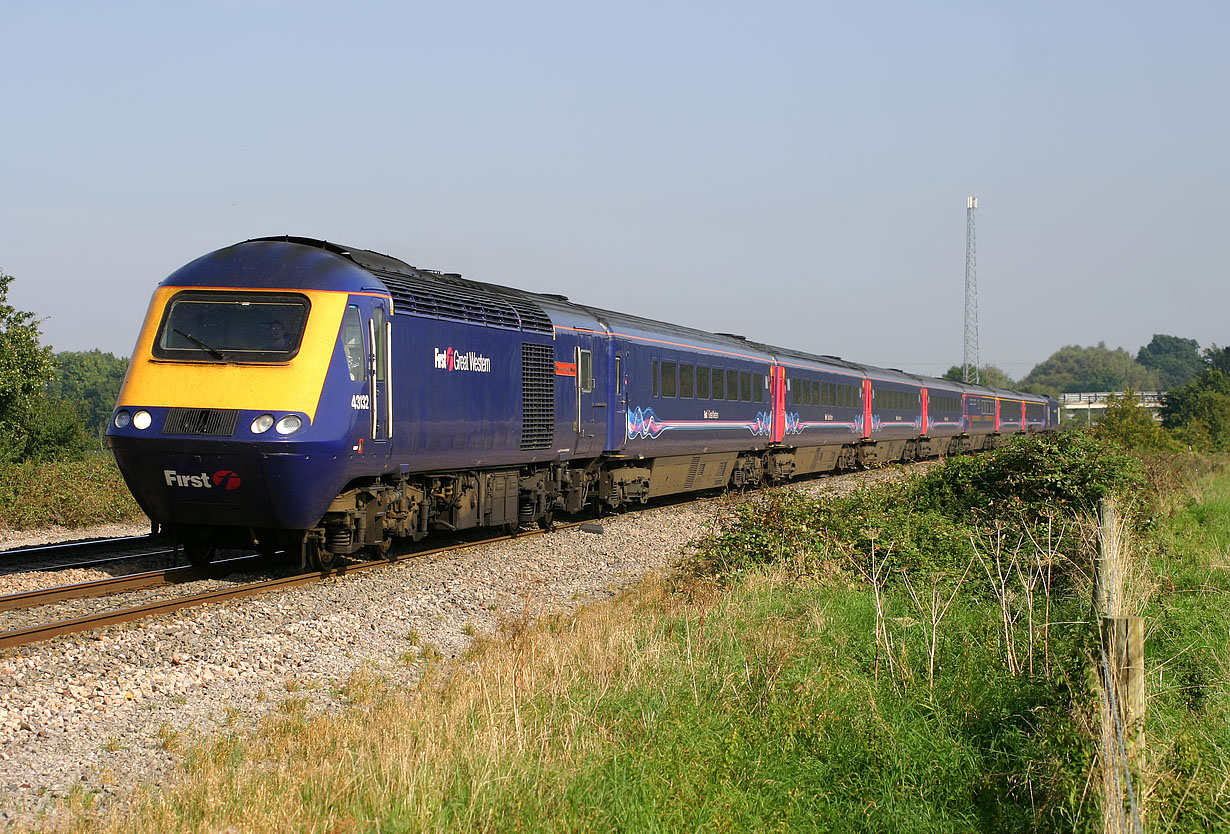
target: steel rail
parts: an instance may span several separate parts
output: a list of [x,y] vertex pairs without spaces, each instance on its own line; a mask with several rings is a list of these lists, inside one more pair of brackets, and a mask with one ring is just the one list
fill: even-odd
[[[532,530],[474,541],[456,543],[437,548],[396,555],[383,559],[350,564],[325,572],[317,571],[157,601],[143,605],[96,613],[75,618],[40,624],[20,629],[0,632],[0,650],[46,641],[58,637],[138,620],[187,608],[251,596],[274,590],[291,588],[338,576],[386,567],[403,561],[542,534],[543,530]],[[580,526],[583,522],[570,522],[554,525],[559,530]],[[160,573],[156,572],[115,579],[128,579]]]
[[41,565],[25,569],[17,569],[5,572],[0,571],[0,575],[11,576],[21,573],[46,573],[58,571],[78,569],[86,569],[112,563],[147,558],[155,558],[168,556],[177,552],[172,548],[154,551],[128,554],[122,554],[84,562]]
[[63,543],[4,551],[0,551],[0,576],[11,576],[16,574],[92,568],[102,565],[142,558],[159,558],[174,553],[174,548],[168,547],[166,541],[157,541],[150,536],[90,540],[83,542]]
[[40,553],[45,551],[83,549],[144,541],[155,538],[148,534],[144,535],[94,539],[72,542],[63,542],[17,548],[6,550],[0,550],[0,559]]
[[32,590],[0,596],[0,611],[19,610],[74,599],[100,597],[125,591],[138,590],[169,584],[211,578],[216,566],[240,567],[239,563],[261,558],[257,554],[220,561],[205,568],[187,566],[156,570],[65,585]]

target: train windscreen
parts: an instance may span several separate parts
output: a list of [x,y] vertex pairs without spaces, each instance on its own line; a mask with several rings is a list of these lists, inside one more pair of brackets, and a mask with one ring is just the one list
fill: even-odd
[[288,361],[297,354],[311,304],[305,296],[289,293],[253,293],[186,291],[174,296],[167,305],[155,341],[153,351],[155,357],[168,360],[239,363]]

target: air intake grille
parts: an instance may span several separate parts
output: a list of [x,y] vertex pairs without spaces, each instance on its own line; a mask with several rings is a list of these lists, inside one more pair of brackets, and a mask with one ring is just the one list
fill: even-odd
[[411,276],[377,271],[377,275],[388,288],[393,299],[395,312],[473,323],[495,328],[545,333],[552,333],[551,320],[538,305],[512,291],[504,291],[494,286],[466,280],[457,275],[427,272],[420,272]]
[[162,434],[179,434],[225,436],[231,436],[234,432],[238,417],[238,410],[179,408],[170,408],[162,429]]
[[524,450],[547,449],[552,446],[555,419],[554,398],[555,375],[553,346],[523,343],[522,348],[523,395],[522,412],[522,435],[520,448]]

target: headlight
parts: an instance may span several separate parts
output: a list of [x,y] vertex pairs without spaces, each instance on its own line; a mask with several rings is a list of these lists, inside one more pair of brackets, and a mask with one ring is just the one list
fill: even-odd
[[130,413],[126,410],[119,410],[114,417],[114,423],[115,427],[122,429],[126,427],[130,424],[132,419]]
[[301,428],[303,423],[302,419],[295,415],[288,415],[277,421],[276,430],[279,434],[287,435],[293,433]]
[[269,430],[274,424],[274,419],[272,415],[268,414],[264,414],[252,420],[251,427],[252,434],[261,434]]
[[142,430],[149,428],[152,422],[152,418],[148,411],[141,410],[136,412],[132,418],[132,425],[136,428]]

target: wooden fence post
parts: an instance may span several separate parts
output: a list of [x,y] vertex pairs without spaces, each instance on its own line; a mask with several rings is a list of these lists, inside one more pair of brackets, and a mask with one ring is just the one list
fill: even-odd
[[1115,717],[1122,728],[1122,737],[1129,764],[1135,774],[1139,772],[1139,755],[1144,751],[1144,728],[1146,707],[1144,657],[1144,618],[1135,616],[1117,616],[1102,618],[1102,639],[1108,661],[1110,679],[1106,684],[1118,713]]
[[1123,552],[1122,531],[1113,499],[1099,501],[1098,549],[1093,572],[1093,605],[1100,618],[1103,725],[1104,831],[1108,834],[1142,831],[1144,818],[1143,771],[1145,713],[1144,622],[1142,617],[1122,615],[1130,603],[1124,596],[1127,586],[1128,554]]

